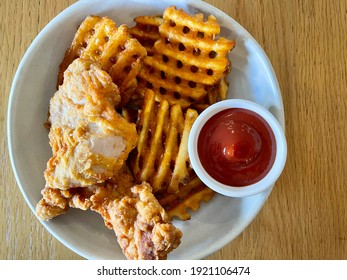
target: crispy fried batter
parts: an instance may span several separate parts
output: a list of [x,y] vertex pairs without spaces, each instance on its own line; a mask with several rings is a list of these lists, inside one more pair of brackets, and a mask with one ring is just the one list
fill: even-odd
[[113,82],[118,85],[122,99],[119,106],[126,104],[129,100],[134,92],[137,85],[136,77],[140,71],[142,66],[142,60],[146,55],[146,51],[136,39],[130,38],[129,29],[126,25],[121,25],[118,29],[114,22],[109,17],[89,16],[82,22],[75,35],[71,47],[66,51],[65,56],[59,68],[58,85],[62,84],[64,79],[63,74],[72,61],[79,57],[92,60],[100,63],[102,68],[111,75]]
[[66,213],[69,208],[68,199],[66,199],[63,195],[62,197],[61,190],[59,189],[55,189],[47,187],[41,191],[43,197],[38,203],[36,206],[36,215],[42,220],[48,220],[60,215]]
[[[143,93],[146,88],[152,89],[156,96],[156,101],[168,100],[170,104],[180,104],[182,108],[187,108],[192,103],[201,101],[208,93],[210,87],[217,84],[225,77],[229,70],[230,64],[226,54],[234,47],[235,43],[222,37],[215,39],[220,32],[220,28],[214,16],[209,16],[205,22],[203,14],[199,14],[192,16],[174,7],[169,7],[164,12],[162,23],[159,17],[152,17],[148,16],[135,19],[137,25],[131,30],[132,34],[147,46],[151,56],[145,57],[143,70],[139,73],[139,80],[138,91]],[[155,34],[157,26],[159,30],[159,38]],[[153,46],[154,39],[156,40]]]
[[182,235],[181,231],[171,224],[170,220],[165,211],[160,205],[152,193],[151,187],[146,183],[135,186],[131,189],[134,197],[125,196],[120,201],[111,203],[107,207],[107,212],[110,219],[109,222],[112,226],[117,236],[118,242],[128,259],[144,259],[151,260],[166,259],[168,253],[179,246]]
[[71,208],[77,208],[83,210],[89,209],[92,205],[90,198],[95,191],[95,186],[89,186],[87,187],[78,187],[72,188],[67,190],[55,189],[49,187],[45,187],[41,192],[43,197],[36,206],[36,215],[42,220],[46,221],[63,214],[67,212]]
[[119,245],[128,259],[166,259],[168,254],[179,245],[182,234],[171,222],[165,211],[160,205],[152,193],[151,187],[146,183],[132,187],[132,177],[125,167],[121,173],[111,180],[101,184],[84,188],[75,188],[64,191],[63,190],[47,188],[43,192],[44,197],[37,206],[37,215],[44,220],[50,219],[67,211],[69,207],[78,208],[84,210],[90,209],[101,214],[107,227],[115,231]]
[[172,193],[178,192],[178,185],[187,183],[191,174],[193,171],[189,165],[188,150],[188,139],[189,133],[194,121],[198,115],[195,110],[189,109],[184,115],[180,106],[176,104],[170,107],[169,103],[165,100],[159,103],[155,101],[155,97],[153,91],[147,90],[144,95],[144,104],[139,118],[138,127],[139,139],[135,157],[131,159],[131,164],[133,173],[138,182],[147,181],[151,183],[155,192],[165,189]]
[[117,86],[112,82],[111,78],[105,71],[101,70],[99,64],[77,58],[64,73],[64,82],[51,100],[50,105],[50,115],[51,129],[49,134],[50,142],[53,151],[53,155],[47,164],[47,168],[45,172],[46,187],[63,189],[67,189],[76,186],[87,186],[102,182],[113,177],[122,166],[129,153],[137,143],[137,135],[135,125],[129,123],[115,111],[114,107],[120,99]]
[[[41,192],[42,198],[36,207],[36,213],[39,218],[43,220],[48,220],[65,213],[70,208],[75,208],[83,210],[91,209],[93,202],[97,205],[101,205],[105,200],[110,201],[131,194],[131,187],[134,186],[134,178],[125,164],[116,175],[112,178],[103,183],[89,186],[87,187],[76,187],[64,190],[45,187]],[[91,197],[97,193],[99,194],[99,201],[91,201]]]

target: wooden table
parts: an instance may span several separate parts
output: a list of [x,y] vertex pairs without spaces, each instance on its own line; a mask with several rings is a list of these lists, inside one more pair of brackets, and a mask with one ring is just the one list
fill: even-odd
[[[347,54],[347,2],[343,0],[338,1],[320,0],[209,0],[208,2],[227,13],[247,29],[261,45],[267,54],[276,72],[281,89],[285,108],[286,130],[288,145],[288,159],[285,169],[269,199],[257,217],[245,231],[232,242],[207,259],[347,259],[347,92],[346,62]],[[0,32],[1,36],[0,53],[1,134],[0,203],[0,259],[81,259],[81,257],[66,248],[46,231],[31,212],[17,186],[10,166],[6,135],[6,119],[8,100],[11,84],[15,71],[28,46],[39,32],[51,19],[74,1],[70,0],[51,1],[3,0],[0,3]]]

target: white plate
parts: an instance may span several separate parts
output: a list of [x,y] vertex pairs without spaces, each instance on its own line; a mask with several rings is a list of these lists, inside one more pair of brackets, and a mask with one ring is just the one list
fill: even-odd
[[[230,76],[230,91],[229,98],[242,98],[254,101],[269,109],[284,127],[284,114],[280,90],[272,67],[264,52],[258,44],[244,28],[226,14],[206,3],[196,0],[165,1],[125,0],[114,1],[96,0],[77,1],[53,19],[39,34],[28,49],[19,66],[14,79],[11,91],[8,112],[8,139],[11,162],[18,184],[26,201],[34,213],[36,204],[41,198],[40,192],[45,184],[43,173],[51,153],[46,129],[42,126],[47,114],[49,101],[55,91],[58,66],[62,59],[66,48],[70,45],[77,27],[89,14],[108,15],[119,25],[125,23],[133,26],[133,18],[139,15],[161,14],[165,8],[173,4],[192,14],[199,12],[214,14],[221,26],[221,36],[236,39],[236,48],[231,52],[232,68]],[[169,259],[200,259],[216,251],[231,241],[247,227],[257,214],[267,199],[271,190],[248,198],[234,199],[218,195],[210,202],[202,205],[201,209],[192,215],[191,220],[186,222],[177,221],[173,222],[184,232],[181,245],[169,255]],[[90,211],[83,212],[72,208],[68,213],[43,224],[51,234],[66,246],[83,257],[89,259],[124,259],[113,232],[105,227],[101,216]]]

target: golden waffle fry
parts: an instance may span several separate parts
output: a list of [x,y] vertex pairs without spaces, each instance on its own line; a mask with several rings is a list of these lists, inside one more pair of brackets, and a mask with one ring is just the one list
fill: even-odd
[[[166,95],[167,87],[168,86],[165,80],[165,72],[160,72],[160,76],[162,79],[153,78],[153,74],[158,71],[149,65],[144,65],[145,69],[142,71],[142,75],[138,77],[139,82],[137,89],[138,92],[143,93],[147,88],[152,89],[157,92],[161,93],[161,95],[157,94],[156,97],[156,101],[168,100],[170,104],[179,104],[182,108],[186,108],[192,103],[187,99],[181,97],[177,90],[180,90],[180,88],[173,85],[169,86],[171,91],[175,93]],[[153,48],[155,43],[160,37],[159,31],[159,27],[163,22],[164,20],[162,16],[139,16],[134,19],[136,26],[132,27],[129,31],[131,35],[135,38],[146,48],[148,56],[153,56],[154,54]],[[185,89],[186,95],[190,95],[190,89]],[[180,79],[176,77],[176,83],[179,84],[180,83]]]
[[147,181],[152,185],[154,192],[165,189],[172,193],[177,193],[179,184],[187,184],[193,171],[189,166],[188,149],[188,138],[190,129],[198,114],[195,110],[189,109],[184,116],[180,105],[175,105],[170,107],[168,101],[164,100],[159,103],[155,101],[155,96],[153,90],[146,90],[144,97],[144,102],[142,111],[140,112],[138,125],[139,141],[136,149],[136,154],[131,163],[133,173],[138,182]]
[[213,86],[212,86],[208,89],[206,97],[202,100],[196,103],[192,104],[192,107],[200,113],[204,110],[209,106],[219,101],[224,100],[225,100],[228,93],[228,82],[226,77],[224,77],[220,82]]
[[[190,165],[188,153],[188,142],[189,134],[194,122],[198,116],[198,113],[192,109],[188,109],[185,114],[184,124],[182,133],[180,136],[179,150],[178,151],[175,163],[175,166],[172,175],[172,179],[170,184],[168,188],[168,193],[176,193],[180,190],[178,188],[180,183],[185,184],[187,183],[190,177],[192,169]],[[178,107],[176,104],[174,107]]]
[[177,193],[169,193],[165,190],[156,193],[156,195],[160,203],[165,209],[169,209],[173,207],[173,206],[177,206],[178,203],[182,201],[187,197],[189,193],[193,192],[200,188],[204,186],[204,185],[199,178],[195,175],[193,175],[191,180],[185,185],[180,185],[179,188],[179,192]]
[[170,209],[166,210],[168,215],[171,219],[174,217],[176,217],[184,221],[190,219],[191,217],[189,212],[189,209],[193,211],[197,211],[200,207],[200,205],[202,201],[207,202],[211,200],[214,195],[214,192],[209,188],[205,186],[201,189],[200,190],[189,195],[180,203],[176,206]]
[[159,33],[159,28],[160,24],[164,21],[162,16],[139,16],[134,19],[135,23],[136,21],[136,26],[133,27],[129,29],[129,33],[141,43],[146,49],[149,56],[153,55],[153,48],[155,41],[159,39],[160,38]]
[[[234,47],[235,43],[222,37],[215,39],[221,30],[214,16],[209,16],[205,22],[203,14],[198,14],[194,16],[189,15],[182,10],[178,10],[174,7],[169,7],[164,12],[163,21],[159,26],[159,37],[151,48],[152,55],[145,57],[143,70],[139,74],[139,81],[138,90],[141,94],[146,88],[152,89],[155,93],[157,102],[166,99],[171,104],[180,104],[183,108],[187,108],[193,103],[203,100],[208,93],[209,88],[222,80],[224,76],[229,72],[230,64],[226,54]],[[138,22],[134,30],[149,28],[150,31],[152,24],[148,21]],[[148,32],[139,33],[135,36],[145,39]],[[155,29],[150,32],[154,40]]]
[[176,217],[182,220],[186,220],[190,219],[189,209],[194,211],[198,210],[202,201],[207,202],[213,198],[214,192],[202,183],[200,179],[195,175],[189,182],[188,184],[179,186],[179,192],[174,194],[167,193],[166,191],[160,193],[156,195],[159,201],[162,206],[167,212],[170,218]]
[[65,56],[59,68],[58,85],[62,84],[63,80],[63,74],[72,61],[79,57],[99,62],[104,70],[110,74],[114,82],[118,85],[122,98],[120,106],[128,102],[137,85],[136,77],[140,71],[142,66],[142,61],[146,54],[145,48],[135,39],[130,37],[128,25],[121,25],[118,29],[114,22],[109,17],[88,16],[82,23],[78,29],[73,40],[71,47],[66,51]]

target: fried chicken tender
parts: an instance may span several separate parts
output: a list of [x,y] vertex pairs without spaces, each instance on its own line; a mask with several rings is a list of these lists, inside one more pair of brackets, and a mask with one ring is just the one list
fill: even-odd
[[[131,195],[131,189],[134,185],[134,179],[127,166],[125,164],[114,177],[100,184],[93,185],[86,187],[76,187],[65,190],[57,189],[46,187],[41,191],[42,197],[41,201],[36,205],[36,215],[42,220],[48,220],[65,213],[70,208],[75,208],[83,210],[90,209],[94,203],[96,205],[102,205],[103,201],[107,203],[112,200],[119,199],[124,196]],[[91,197],[97,193],[100,199],[98,202],[96,198],[93,198],[93,202],[92,204]],[[109,224],[105,224],[109,227],[112,228]],[[99,209],[101,211],[100,206]]]
[[46,187],[65,190],[74,187],[83,187],[101,183],[115,175],[123,165],[130,151],[135,147],[138,138],[135,125],[128,122],[114,110],[114,106],[120,102],[119,88],[113,83],[109,74],[102,70],[99,64],[88,60],[76,59],[64,73],[64,82],[50,101],[50,119],[51,126],[49,137],[53,155],[47,164],[47,168],[45,172]]
[[127,258],[139,260],[140,259],[153,260],[166,259],[168,253],[179,246],[182,235],[180,230],[171,224],[170,220],[164,209],[160,205],[154,196],[150,185],[144,182],[140,185],[134,186],[131,190],[134,196],[125,196],[119,201],[113,201],[106,206],[107,215],[102,217],[111,224],[116,234],[118,242]]
[[65,213],[71,208],[77,208],[83,210],[89,209],[92,205],[90,198],[95,192],[96,186],[90,186],[86,187],[79,187],[73,188],[66,190],[57,189],[46,187],[41,191],[43,197],[36,206],[36,215],[42,220],[46,221],[54,218]]
[[107,227],[115,232],[119,244],[123,252],[128,259],[145,260],[166,259],[168,254],[179,245],[182,235],[181,231],[172,224],[166,213],[152,193],[152,189],[150,185],[146,183],[139,185],[133,186],[133,178],[126,168],[122,168],[121,172],[115,177],[102,184],[82,188],[82,187],[65,190],[46,188],[42,191],[43,197],[38,205],[36,210],[39,217],[44,220],[50,219],[58,215],[66,212],[70,207],[77,208],[84,210],[90,209],[101,214]]

